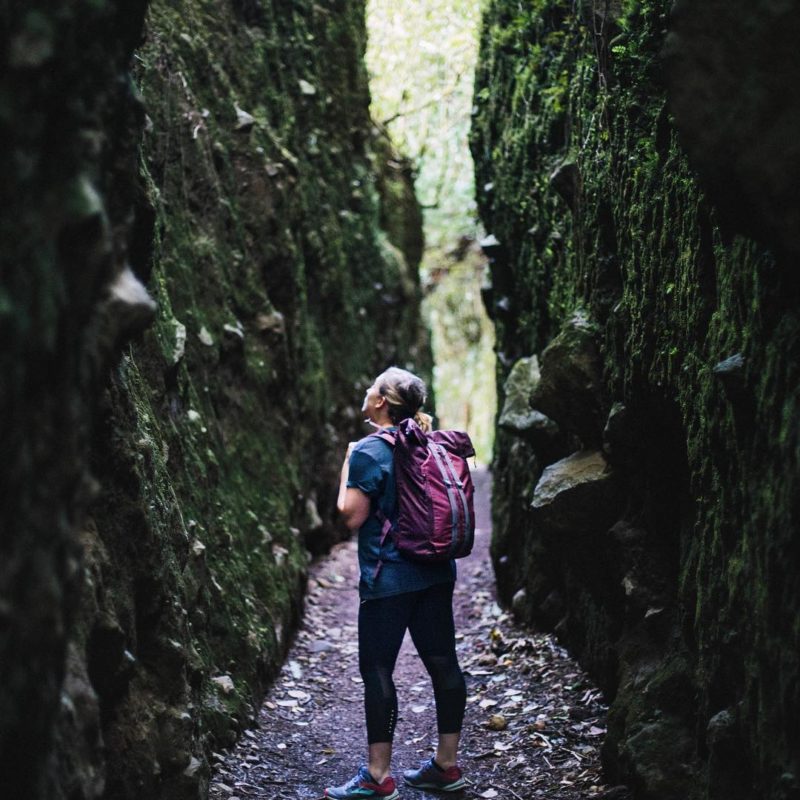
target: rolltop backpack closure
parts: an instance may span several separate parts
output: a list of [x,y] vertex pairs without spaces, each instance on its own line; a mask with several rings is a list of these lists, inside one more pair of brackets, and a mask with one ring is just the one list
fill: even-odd
[[[415,561],[433,563],[468,556],[473,547],[475,526],[474,509],[474,488],[467,459],[475,454],[470,438],[466,432],[450,430],[423,432],[416,422],[410,418],[402,421],[396,431],[379,431],[374,434],[393,447],[397,502],[397,518],[394,526],[379,509],[377,513],[382,526],[381,547],[390,534],[398,551],[405,557]],[[374,573],[377,578],[381,565],[380,560]]]

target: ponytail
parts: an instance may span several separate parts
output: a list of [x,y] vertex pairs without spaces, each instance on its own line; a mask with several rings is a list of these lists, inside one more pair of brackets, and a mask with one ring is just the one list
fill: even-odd
[[419,410],[414,416],[414,420],[423,432],[427,433],[431,431],[433,426],[433,420],[432,416]]

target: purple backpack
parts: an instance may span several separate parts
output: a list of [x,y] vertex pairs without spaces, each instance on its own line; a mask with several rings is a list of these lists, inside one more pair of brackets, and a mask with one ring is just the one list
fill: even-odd
[[423,432],[414,420],[409,418],[400,423],[396,432],[380,431],[375,434],[394,448],[394,463],[398,512],[395,526],[379,510],[378,515],[382,525],[381,547],[390,533],[399,552],[411,560],[423,562],[442,562],[469,555],[473,546],[475,522],[473,506],[474,489],[467,460],[475,452],[470,437],[462,431],[443,431]]

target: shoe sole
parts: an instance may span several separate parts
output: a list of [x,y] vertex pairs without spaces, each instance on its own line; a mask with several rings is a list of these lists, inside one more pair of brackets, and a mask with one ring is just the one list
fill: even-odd
[[[399,800],[400,796],[398,791],[395,789],[391,794],[382,796],[377,794],[367,795],[351,795],[352,798],[357,798],[361,797],[367,800],[370,798],[375,798],[378,800]],[[323,797],[334,799],[326,793]]]
[[458,779],[458,780],[448,784],[424,783],[413,783],[404,778],[405,784],[413,788],[420,789],[429,789],[448,792],[462,790],[466,785],[466,781],[462,778]]

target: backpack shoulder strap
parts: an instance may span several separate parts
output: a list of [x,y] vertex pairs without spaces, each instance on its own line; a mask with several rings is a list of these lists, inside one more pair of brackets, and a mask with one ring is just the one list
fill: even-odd
[[[376,517],[381,527],[380,549],[382,549],[386,540],[392,528],[392,522],[382,511],[379,506],[375,512]],[[370,435],[378,437],[394,449],[396,442],[396,432],[392,432],[384,430],[379,430]],[[377,578],[384,562],[379,558],[373,573],[373,580]]]
[[377,431],[371,435],[381,439],[388,444],[393,447],[396,443],[396,438],[395,433],[387,431]]

